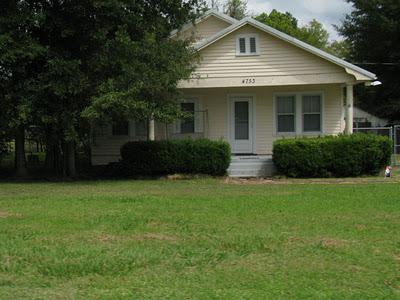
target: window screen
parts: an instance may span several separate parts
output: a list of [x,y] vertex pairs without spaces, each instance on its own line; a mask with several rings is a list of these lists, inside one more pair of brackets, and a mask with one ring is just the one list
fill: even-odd
[[240,53],[246,53],[246,42],[245,38],[239,38],[239,47]]
[[139,121],[135,121],[135,135],[138,136],[147,136],[147,122],[145,120],[141,120]]
[[321,132],[321,95],[306,95],[302,97],[303,120],[303,132]]
[[125,136],[129,135],[129,122],[127,121],[116,121],[118,122],[114,122],[112,126],[112,135],[115,136]]
[[277,133],[290,133],[295,132],[295,96],[277,96]]
[[193,103],[181,103],[181,110],[190,114],[190,115],[185,118],[181,120],[180,125],[180,132],[183,133],[194,133],[195,127],[194,117],[195,109],[195,104]]
[[257,52],[256,49],[256,38],[254,37],[250,37],[250,51],[251,53],[255,53]]

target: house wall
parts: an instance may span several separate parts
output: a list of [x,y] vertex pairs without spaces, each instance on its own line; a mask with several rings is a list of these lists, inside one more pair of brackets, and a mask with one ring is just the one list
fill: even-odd
[[274,126],[275,119],[274,112],[274,94],[278,93],[295,92],[321,92],[323,95],[323,109],[322,126],[324,135],[336,135],[344,131],[343,110],[343,98],[341,85],[313,85],[311,86],[266,87],[244,88],[194,89],[185,90],[185,95],[189,97],[195,96],[201,99],[203,107],[207,112],[208,118],[208,126],[207,137],[214,140],[222,139],[229,140],[229,120],[228,101],[229,95],[238,94],[253,95],[255,100],[254,104],[255,119],[254,117],[255,133],[255,140],[254,144],[255,154],[262,155],[272,154],[273,142],[282,136],[276,136]]
[[[224,86],[231,87],[244,85],[242,81],[247,78],[253,78],[256,80],[250,84],[253,86],[268,86],[291,85],[341,83],[354,80],[354,77],[346,73],[345,69],[295,46],[288,43],[249,25],[245,26],[219,40],[204,49],[200,50],[200,54],[202,59],[195,72],[196,79],[181,82],[181,87],[186,88],[219,87]],[[236,37],[243,34],[258,34],[258,39],[259,55],[241,56],[236,55]]]
[[[228,97],[232,94],[246,94],[253,95],[255,100],[254,104],[255,118],[255,140],[254,144],[255,154],[262,155],[272,154],[273,142],[279,137],[275,135],[274,128],[274,93],[297,92],[323,92],[323,134],[328,135],[336,135],[344,131],[343,112],[343,102],[342,89],[341,85],[314,85],[309,86],[270,87],[240,88],[198,89],[185,90],[185,97],[198,97],[202,103],[202,107],[207,113],[207,119],[204,134],[196,134],[192,136],[195,138],[205,136],[213,140],[223,139],[229,141],[229,124]],[[111,126],[106,126],[104,129],[98,128],[95,131],[94,143],[92,147],[92,162],[94,165],[105,164],[119,160],[120,156],[119,151],[121,146],[125,143],[129,141],[146,139],[146,137],[138,137],[131,134],[134,130],[130,130],[130,135],[125,137],[113,136]],[[165,124],[160,123],[156,123],[156,140],[165,139],[166,135]],[[168,134],[170,139],[176,139],[190,136],[177,135],[173,133],[173,126],[168,126],[169,130]]]
[[183,31],[178,33],[178,38],[185,39],[193,37],[197,41],[208,38],[220,31],[230,26],[231,24],[218,18],[214,16],[211,16],[203,20],[194,26],[187,29]]
[[[135,121],[131,120],[129,126],[129,136],[112,136],[112,125],[107,125],[102,127],[98,127],[94,128],[93,133],[91,150],[92,152],[92,165],[103,165],[107,164],[111,162],[117,162],[120,158],[120,150],[121,146],[130,141],[146,140],[148,138],[145,136],[139,136],[135,135],[134,128]],[[156,139],[163,139],[165,135],[165,124],[160,123],[156,123],[155,126]]]

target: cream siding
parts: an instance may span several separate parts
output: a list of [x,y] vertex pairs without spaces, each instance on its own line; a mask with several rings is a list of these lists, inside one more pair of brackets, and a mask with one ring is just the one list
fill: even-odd
[[196,89],[186,91],[186,95],[190,96],[192,93],[201,94],[204,109],[207,110],[208,118],[208,138],[216,140],[220,139],[229,140],[229,122],[228,99],[230,94],[236,94],[253,95],[255,108],[254,129],[255,130],[254,153],[259,155],[272,154],[273,141],[280,137],[276,136],[274,129],[275,116],[274,115],[274,95],[278,93],[295,92],[293,93],[310,92],[319,92],[323,94],[323,107],[322,126],[324,135],[335,135],[343,132],[342,112],[343,102],[341,85],[315,85],[313,86],[264,87],[248,88],[238,88],[204,89],[200,91]]
[[218,32],[230,26],[231,24],[216,17],[211,15],[194,26],[187,29],[183,31],[178,33],[178,38],[185,39],[194,37],[193,38],[198,41],[208,38],[212,36]]
[[[346,73],[345,69],[297,47],[281,40],[250,25],[245,26],[219,40],[200,51],[201,57],[201,61],[196,70],[194,76],[201,80],[195,80],[189,84],[188,82],[182,83],[182,87],[188,88],[193,87],[202,87],[202,81],[205,83],[204,87],[219,86],[243,86],[242,79],[251,78],[255,78],[255,82],[252,86],[304,84],[325,83],[343,83],[354,79],[354,77]],[[236,55],[236,36],[244,34],[258,34],[258,39],[259,55],[239,56]]]

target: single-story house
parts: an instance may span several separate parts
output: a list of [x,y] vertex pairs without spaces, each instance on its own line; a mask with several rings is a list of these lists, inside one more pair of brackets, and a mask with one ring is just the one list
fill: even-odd
[[386,126],[389,122],[389,120],[387,119],[381,118],[371,114],[357,107],[354,107],[353,114],[353,127],[356,128],[361,128],[378,127],[382,127]]
[[370,82],[376,80],[376,75],[248,17],[241,20],[236,20],[224,14],[211,10],[193,24],[189,24],[171,34],[171,38],[195,37],[195,47],[199,52],[201,60],[191,79],[180,83],[184,96],[181,104],[182,110],[193,112],[194,117],[169,124],[150,122],[148,127],[142,122],[132,120],[128,123],[114,124],[96,131],[92,151],[92,161],[94,165],[105,164],[118,160],[120,147],[127,141],[145,139],[149,129],[149,136],[157,140],[205,137],[214,140],[223,139],[230,143],[233,155],[232,162],[229,172],[231,176],[269,176],[273,170],[272,157],[273,142],[278,138],[304,136],[335,135],[344,132],[349,133],[353,132],[353,85]]

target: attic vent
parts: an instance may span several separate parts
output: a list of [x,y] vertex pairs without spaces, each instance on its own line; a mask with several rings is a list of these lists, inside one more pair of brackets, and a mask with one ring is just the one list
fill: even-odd
[[250,53],[254,53],[258,52],[256,50],[256,38],[254,37],[250,37]]
[[245,38],[239,38],[239,45],[240,53],[241,53],[245,54],[246,52],[246,42]]
[[236,48],[236,55],[240,56],[241,55],[257,55],[259,54],[258,47],[257,35],[255,34],[244,34],[246,35],[241,35],[237,37]]

